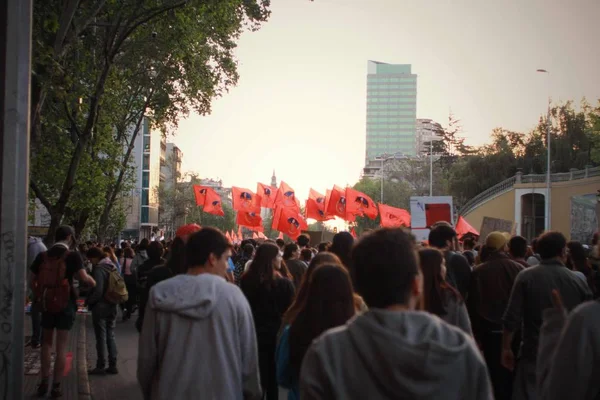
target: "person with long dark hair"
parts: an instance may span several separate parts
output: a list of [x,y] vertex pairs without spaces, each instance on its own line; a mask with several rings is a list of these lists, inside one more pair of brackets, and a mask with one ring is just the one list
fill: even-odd
[[266,399],[271,400],[278,400],[278,389],[276,377],[275,352],[277,341],[277,335],[283,315],[292,302],[294,295],[294,287],[291,281],[281,277],[276,272],[282,262],[282,256],[279,248],[276,244],[264,243],[257,248],[255,256],[248,269],[242,277],[240,286],[250,305],[254,319],[257,337],[259,356],[260,377]]
[[350,270],[351,264],[351,253],[354,242],[353,236],[348,232],[338,232],[334,237],[331,245],[328,251],[338,256],[346,268]]
[[423,306],[424,310],[439,317],[443,320],[462,329],[467,334],[472,335],[471,325],[465,303],[458,291],[446,282],[446,269],[444,256],[442,252],[436,249],[430,248],[426,248],[419,251],[420,266],[423,276]]
[[131,247],[125,247],[123,250],[123,256],[120,260],[121,267],[121,271],[128,293],[128,300],[121,305],[123,312],[123,321],[130,319],[135,307],[137,303],[137,283],[135,275],[132,269],[133,260],[136,255]]
[[283,256],[284,263],[287,270],[291,273],[293,281],[295,288],[299,288],[303,276],[306,272],[307,268],[307,264],[299,259],[301,254],[301,250],[299,246],[295,243],[290,243],[285,246]]
[[288,395],[289,400],[299,399],[298,381],[303,358],[311,343],[326,330],[345,324],[355,313],[353,288],[349,274],[343,266],[338,264],[325,264],[316,268],[310,277],[306,296],[297,315],[290,325],[286,326],[280,338],[277,350],[277,379],[279,384],[289,390]]

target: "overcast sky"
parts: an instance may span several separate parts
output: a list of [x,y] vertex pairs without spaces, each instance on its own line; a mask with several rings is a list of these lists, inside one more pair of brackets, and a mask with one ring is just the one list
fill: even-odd
[[[240,81],[226,96],[214,101],[211,116],[192,115],[182,122],[173,141],[183,150],[183,171],[195,171],[202,177],[223,179],[225,185],[245,186],[255,191],[257,180],[268,184],[274,168],[279,182],[282,178],[295,189],[299,198],[307,198],[310,186],[322,192],[336,184],[343,186],[357,182],[364,163],[366,111],[366,77],[368,60],[412,65],[413,73],[418,74],[417,118],[431,118],[446,126],[450,110],[460,120],[469,144],[481,144],[487,142],[492,128],[499,127],[525,132],[532,128],[546,108],[548,96],[557,101],[600,98],[600,0],[314,0],[272,0],[272,17],[258,32],[245,32],[240,39],[238,50]],[[535,73],[539,67],[550,71],[549,75]]]

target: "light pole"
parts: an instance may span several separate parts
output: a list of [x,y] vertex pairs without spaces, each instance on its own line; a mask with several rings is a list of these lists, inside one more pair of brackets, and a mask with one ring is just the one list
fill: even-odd
[[[547,194],[546,205],[546,231],[551,230],[551,128],[550,124],[551,110],[551,104],[549,98],[548,105],[546,126],[547,130],[547,160],[546,183]],[[549,71],[542,69],[537,69],[537,71],[535,72],[547,74],[549,75]]]
[[384,183],[384,163],[387,159],[388,157],[387,153],[384,153],[375,158],[381,160],[381,167],[380,171],[381,175],[380,184],[380,203],[383,203],[384,191],[383,187]]

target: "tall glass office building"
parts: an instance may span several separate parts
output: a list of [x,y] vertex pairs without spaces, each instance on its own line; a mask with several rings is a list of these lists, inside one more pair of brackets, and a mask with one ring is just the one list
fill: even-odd
[[414,156],[416,152],[416,113],[417,75],[411,73],[411,64],[388,64],[369,60],[368,64],[367,87],[367,115],[366,138],[366,157],[365,164],[383,154],[390,156],[399,153],[408,156]]

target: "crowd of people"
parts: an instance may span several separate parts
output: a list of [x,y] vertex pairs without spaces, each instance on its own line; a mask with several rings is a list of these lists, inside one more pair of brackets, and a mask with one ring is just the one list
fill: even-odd
[[[250,239],[234,246],[218,229],[188,225],[180,229],[172,242],[143,241],[103,247],[91,242],[74,251],[74,234],[70,226],[58,229],[54,246],[31,257],[32,289],[54,259],[61,260],[69,290],[68,307],[59,312],[41,311],[42,377],[38,394],[45,395],[49,391],[50,355],[54,333],[57,337],[57,357],[51,396],[60,397],[60,374],[55,373],[64,360],[65,338],[74,321],[75,279],[88,289],[86,302],[92,314],[97,344],[97,363],[91,374],[118,374],[114,330],[119,304],[126,322],[137,311],[136,325],[139,331],[138,380],[145,399],[217,398],[222,399],[278,399],[280,386],[288,389],[288,399],[370,399],[399,398],[422,399],[600,399],[600,384],[594,378],[600,365],[599,304],[595,299],[600,295],[600,260],[597,233],[591,248],[567,239],[560,232],[546,232],[529,244],[525,238],[495,231],[484,238],[458,236],[450,224],[441,222],[432,227],[427,243],[418,243],[408,230],[388,228],[365,232],[357,240],[348,232],[337,233],[331,242],[311,243],[309,237],[301,234],[295,242]],[[128,293],[127,301],[111,301],[106,292],[116,291],[115,274],[121,276]]]

